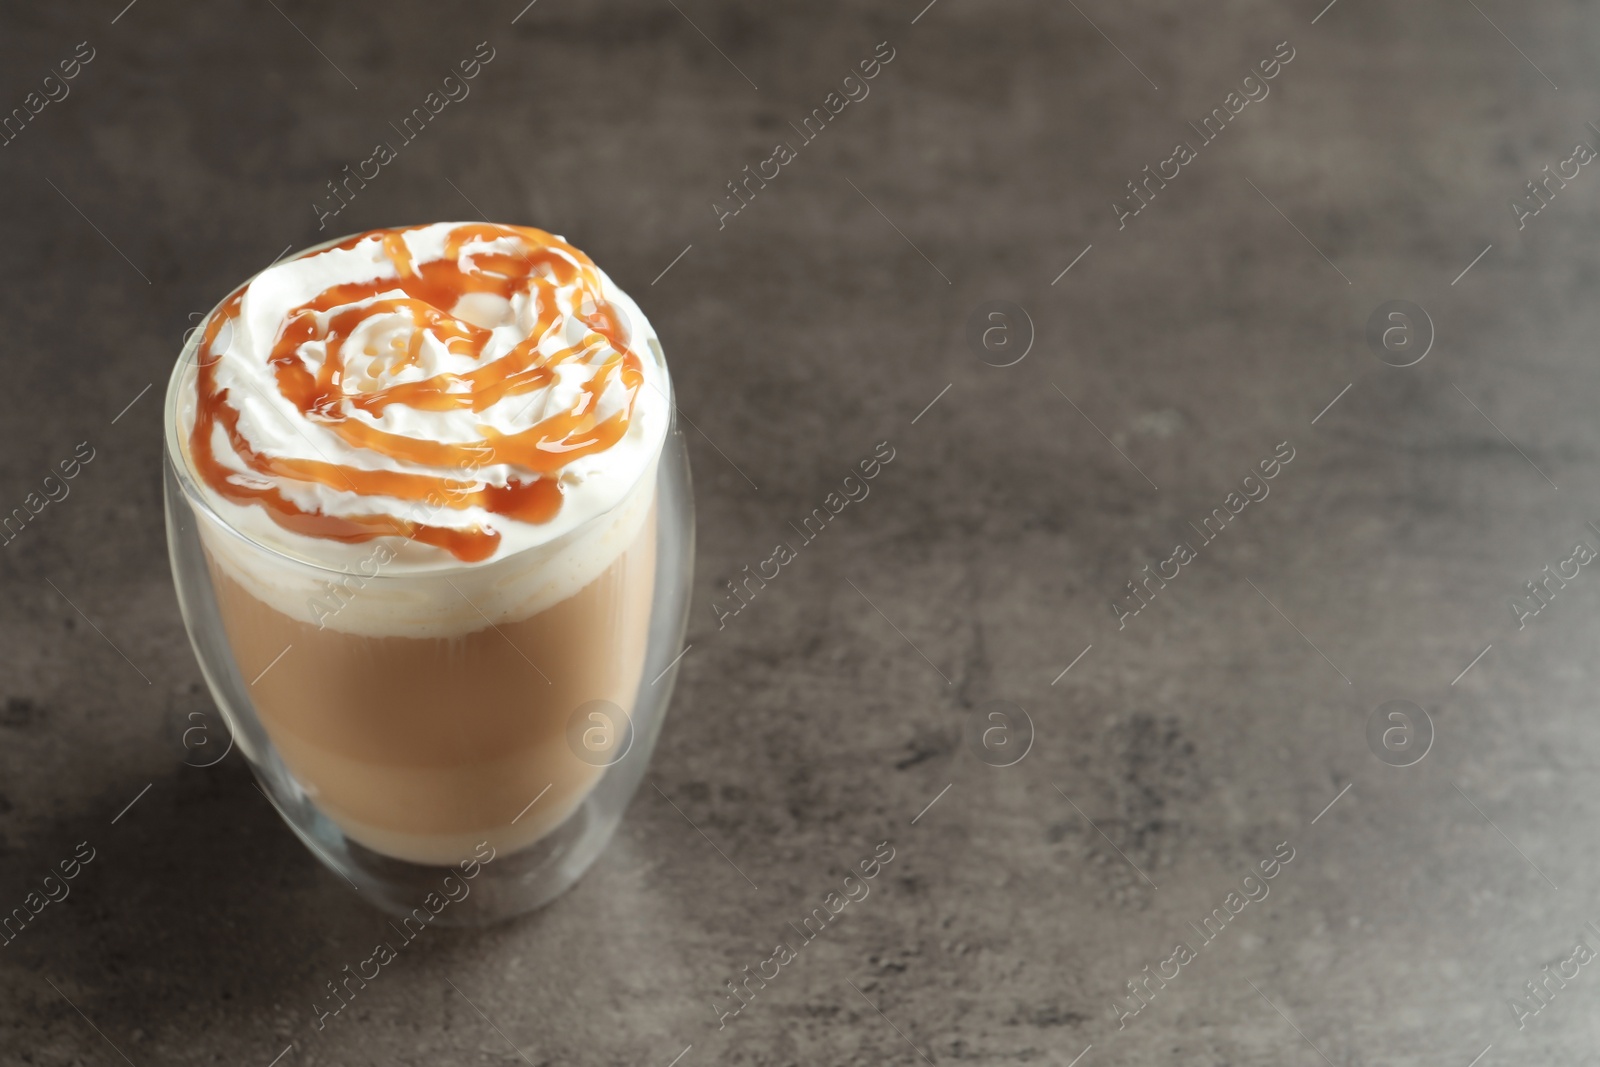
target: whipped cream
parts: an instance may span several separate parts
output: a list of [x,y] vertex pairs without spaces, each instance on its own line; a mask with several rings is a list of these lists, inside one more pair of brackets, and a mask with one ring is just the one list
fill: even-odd
[[[169,441],[203,503],[238,537],[201,523],[208,549],[251,593],[292,617],[356,633],[420,635],[481,628],[485,619],[521,618],[581,589],[633,541],[649,512],[658,457],[671,421],[670,385],[659,340],[638,306],[578,250],[540,231],[464,223],[442,223],[397,231],[374,231],[270,266],[212,314],[225,320],[198,334],[175,371],[169,395]],[[328,585],[351,587],[339,574],[358,574],[360,587],[327,613]],[[212,403],[208,457],[196,457],[195,425]],[[528,489],[539,490],[537,508],[506,504]],[[449,308],[419,296],[455,297]]]

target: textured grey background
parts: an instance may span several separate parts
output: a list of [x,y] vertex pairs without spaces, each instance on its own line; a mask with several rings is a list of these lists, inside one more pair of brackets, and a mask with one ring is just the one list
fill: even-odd
[[[967,0],[739,4],[729,0],[343,5],[97,1],[0,15],[0,110],[9,110],[83,39],[97,57],[0,155],[1,509],[10,510],[83,440],[97,457],[0,557],[0,910],[87,839],[97,858],[0,956],[0,1062],[8,1064],[622,1064],[714,1063],[1038,1063],[1123,1064],[1429,1064],[1575,1063],[1597,1050],[1600,973],[1587,967],[1522,1031],[1506,1003],[1599,917],[1595,579],[1586,571],[1520,632],[1508,602],[1596,521],[1597,170],[1589,166],[1521,233],[1506,202],[1600,121],[1593,57],[1600,7],[1580,0],[1192,4]],[[287,247],[317,240],[313,200],[483,40],[497,58],[336,220],[337,231],[484,214],[565,233],[635,293],[662,333],[693,434],[700,540],[690,651],[652,772],[616,840],[576,890],[537,916],[479,933],[430,930],[322,1032],[309,1005],[384,935],[383,920],[294,842],[233,756],[208,771],[182,765],[185,716],[209,707],[169,586],[160,505],[160,390],[189,319]],[[1121,632],[1107,604],[1283,440],[1297,452],[1271,489]],[[725,580],[760,559],[882,439],[898,451],[871,490],[720,632],[710,606]],[[873,888],[720,1032],[710,1004],[883,839],[898,853]],[[884,39],[897,51],[870,90],[720,233],[710,203]],[[1119,233],[1110,201],[1285,39],[1297,56],[1229,129]],[[1285,840],[1296,859],[1122,1031],[1109,1006]],[[1429,357],[1404,371],[1381,365],[1362,337],[1372,309],[1395,297],[1422,303],[1438,328]],[[963,339],[970,311],[996,297],[1028,308],[1038,340],[1016,367],[986,367]],[[1038,738],[1017,766],[986,767],[960,741],[965,719],[993,699],[1026,707]],[[1397,770],[1368,751],[1367,717],[1391,698],[1426,707],[1438,734],[1422,763]]]

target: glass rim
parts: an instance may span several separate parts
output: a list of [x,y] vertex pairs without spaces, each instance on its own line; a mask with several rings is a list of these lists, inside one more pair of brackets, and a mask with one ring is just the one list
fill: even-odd
[[[180,432],[178,410],[187,376],[199,373],[193,357],[205,335],[205,329],[230,298],[273,267],[332,247],[359,235],[380,231],[366,230],[338,236],[281,256],[227,292],[205,316],[183,344],[170,374],[163,405],[163,450],[166,463],[174,475],[187,503],[210,519],[214,525],[252,549],[292,564],[344,577],[349,572],[342,565],[297,554],[284,545],[268,543],[238,528],[217,510],[209,496],[213,491],[202,487]],[[662,348],[658,343],[647,352],[660,369],[666,386],[667,422],[661,444],[650,462],[613,505],[551,539],[496,558],[467,562],[451,557],[435,566],[420,566],[397,573],[382,571],[362,578],[367,581],[400,581],[428,578],[480,568],[497,567],[528,554],[540,552],[571,539],[612,515],[631,498],[645,479],[654,475],[677,427],[675,388]],[[361,544],[374,544],[411,540],[395,534],[376,535]],[[596,264],[596,268],[609,283],[610,277]],[[328,540],[297,534],[309,541]],[[384,226],[378,230],[409,228]]]

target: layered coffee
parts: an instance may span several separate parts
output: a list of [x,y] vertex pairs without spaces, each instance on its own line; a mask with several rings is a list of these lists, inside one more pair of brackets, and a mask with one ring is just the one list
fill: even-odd
[[656,469],[670,420],[670,387],[657,338],[637,306],[577,248],[541,230],[484,224],[439,224],[363,234],[274,265],[223,302],[195,343],[174,414],[220,614],[240,677],[273,747],[316,805],[354,841],[384,855],[419,863],[453,864],[485,840],[502,852],[527,846],[567,819],[627,744],[647,650],[656,564]]

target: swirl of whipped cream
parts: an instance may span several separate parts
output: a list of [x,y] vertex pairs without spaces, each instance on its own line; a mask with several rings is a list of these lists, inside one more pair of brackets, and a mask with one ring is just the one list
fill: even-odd
[[210,319],[195,354],[194,387],[178,408],[190,465],[229,523],[256,540],[314,562],[349,563],[350,547],[384,537],[404,568],[492,561],[553,540],[624,501],[654,465],[670,421],[669,388],[658,342],[642,312],[587,256],[560,238],[532,228],[479,223],[441,223],[365,233],[269,267],[228,299]]

